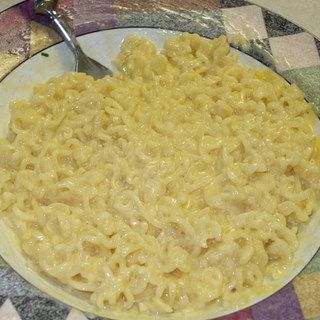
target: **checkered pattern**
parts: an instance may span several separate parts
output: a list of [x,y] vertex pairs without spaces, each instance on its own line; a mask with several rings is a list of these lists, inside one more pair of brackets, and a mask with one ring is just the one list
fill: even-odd
[[[66,15],[77,34],[81,34],[109,28],[135,26],[154,27],[192,32],[196,32],[207,37],[215,37],[225,33],[230,40],[234,35],[241,34],[249,40],[250,45],[246,53],[261,61],[285,77],[288,81],[296,83],[305,93],[307,99],[315,103],[316,107],[320,109],[320,42],[297,26],[281,17],[242,0],[148,0],[60,0],[58,9]],[[291,283],[272,296],[260,303],[240,312],[221,318],[225,320],[285,320],[320,319],[320,253],[319,251],[302,273]],[[31,0],[0,13],[0,80],[20,63],[34,54],[60,40],[50,29],[44,26],[46,22],[45,18],[34,17]],[[84,314],[50,298],[27,283],[0,259],[0,320],[83,320],[88,319]]]

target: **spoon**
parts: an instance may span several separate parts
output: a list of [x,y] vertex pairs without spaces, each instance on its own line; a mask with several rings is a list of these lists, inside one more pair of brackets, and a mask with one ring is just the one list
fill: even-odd
[[57,0],[33,0],[35,13],[47,16],[50,20],[50,26],[60,35],[74,55],[75,61],[75,72],[83,72],[94,77],[96,79],[102,78],[107,75],[112,75],[112,71],[86,55],[81,48],[79,43],[76,38],[73,32],[61,15],[57,14],[55,10]]

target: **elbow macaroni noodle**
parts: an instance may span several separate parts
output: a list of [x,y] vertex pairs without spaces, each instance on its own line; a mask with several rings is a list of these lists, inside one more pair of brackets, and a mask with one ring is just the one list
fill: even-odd
[[115,63],[119,71],[112,76],[97,81],[84,74],[68,73],[36,87],[31,101],[16,101],[11,105],[12,113],[8,138],[0,141],[0,209],[10,220],[25,255],[46,275],[73,289],[88,292],[91,302],[101,308],[129,309],[153,313],[169,313],[181,310],[200,309],[207,305],[235,303],[245,294],[255,292],[277,273],[289,266],[298,244],[299,227],[318,209],[319,187],[319,141],[314,132],[315,117],[310,104],[305,101],[301,91],[270,71],[254,70],[239,64],[235,55],[231,55],[225,37],[207,41],[196,35],[184,34],[168,39],[162,53],[158,53],[154,45],[146,39],[133,34],[126,39]]

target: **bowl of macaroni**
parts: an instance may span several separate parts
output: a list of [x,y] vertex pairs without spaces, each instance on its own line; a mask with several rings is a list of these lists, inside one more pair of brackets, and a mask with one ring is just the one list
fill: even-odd
[[[232,52],[224,35],[211,41],[195,34],[163,32],[161,51],[151,40],[160,35],[160,30],[144,29],[134,33],[129,29],[101,33],[100,39],[104,36],[124,39],[120,50],[113,62],[116,69],[114,76],[96,80],[87,75],[68,72],[58,76],[47,73],[48,82],[27,87],[29,98],[14,100],[3,119],[3,137],[0,141],[0,198],[2,218],[0,225],[0,253],[13,268],[32,284],[61,301],[88,312],[114,319],[143,318],[205,319],[230,313],[253,304],[276,292],[301,271],[318,249],[320,240],[317,236],[319,221],[320,141],[317,130],[318,120],[311,105],[297,86],[291,85],[277,74],[246,57]],[[13,87],[19,73],[25,77],[28,65],[6,80],[4,85]],[[52,61],[60,49],[52,48]]]

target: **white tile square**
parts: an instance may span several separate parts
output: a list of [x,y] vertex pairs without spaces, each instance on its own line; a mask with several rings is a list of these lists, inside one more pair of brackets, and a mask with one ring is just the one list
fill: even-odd
[[0,308],[0,320],[21,320],[21,319],[15,308],[10,300],[11,299],[7,299]]
[[239,35],[239,34],[248,40],[259,39],[263,39],[268,37],[263,17],[261,8],[252,4],[247,6],[239,7],[222,9],[222,13],[226,32],[226,34],[229,40],[233,40],[234,36]]
[[68,315],[66,319],[67,320],[88,320],[81,311],[74,309],[72,309]]
[[318,65],[320,65],[320,60],[318,52],[316,46],[314,38],[308,33],[304,32],[297,34],[279,37],[270,38],[269,40],[272,53],[274,57],[277,71],[281,72],[287,70],[308,67]]

